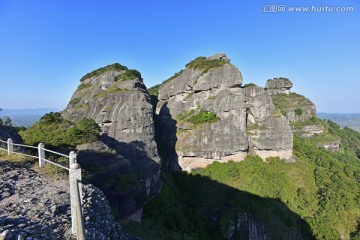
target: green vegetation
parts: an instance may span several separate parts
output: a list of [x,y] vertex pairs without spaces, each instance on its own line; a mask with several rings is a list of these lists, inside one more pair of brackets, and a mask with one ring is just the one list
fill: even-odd
[[201,110],[199,114],[191,116],[191,117],[186,120],[187,121],[196,125],[200,124],[209,123],[214,123],[220,120],[220,119],[214,112],[210,112],[203,110]]
[[81,82],[89,78],[98,76],[104,73],[112,71],[124,71],[129,69],[125,66],[120,65],[122,64],[116,63],[115,64],[109,65],[102,68],[100,68],[84,75],[80,80]]
[[189,112],[176,116],[176,120],[182,122],[189,122],[195,125],[198,125],[206,123],[214,123],[220,120],[220,119],[214,112],[210,112],[205,110],[201,110],[199,113],[194,115],[195,111],[193,110],[189,111]]
[[[283,115],[286,116],[286,112],[297,109],[299,109],[302,111],[301,107],[311,106],[314,104],[307,98],[301,95],[295,93],[291,93],[289,94],[280,94],[272,95],[272,100],[276,108],[280,110]],[[299,113],[301,111],[297,110],[298,114]]]
[[75,99],[71,99],[69,103],[69,104],[74,105],[78,104],[81,100],[80,98],[73,98]]
[[243,87],[243,88],[247,88],[257,86],[256,84],[252,83],[247,83],[249,84],[245,84]]
[[114,79],[115,83],[117,81],[126,81],[136,79],[141,79],[141,73],[138,71],[134,69],[130,69],[126,71],[115,77]]
[[303,112],[301,108],[298,108],[294,110],[296,116],[298,116],[302,115]]
[[[259,222],[264,223],[274,239],[342,239],[359,239],[360,201],[360,133],[348,128],[342,129],[332,121],[322,122],[318,119],[312,119],[313,122],[320,122],[325,126],[327,133],[340,139],[342,143],[340,152],[329,152],[316,145],[317,139],[301,139],[295,134],[294,141],[294,156],[297,162],[287,163],[277,158],[270,158],[264,163],[260,158],[249,156],[242,162],[231,162],[223,164],[216,162],[204,169],[187,174],[183,173],[170,173],[163,171],[164,187],[160,194],[150,201],[144,208],[144,218],[141,226],[134,224],[125,224],[125,230],[146,239],[225,239],[227,233],[236,219],[237,215],[249,214]],[[235,232],[232,239],[241,239],[241,232]]]
[[81,91],[90,87],[91,87],[91,84],[87,84],[81,83],[78,87],[76,91],[76,92]]
[[113,85],[107,89],[100,92],[94,95],[94,98],[102,98],[107,96],[111,94],[113,94],[127,92],[130,90],[126,89],[120,89],[117,85]]
[[77,123],[71,122],[62,118],[60,113],[53,113],[53,112],[44,115],[40,120],[40,121],[24,131],[20,131],[19,135],[20,134],[26,144],[32,145],[36,145],[42,142],[47,146],[56,148],[59,147],[73,147],[79,144],[91,142],[98,140],[100,131],[100,129],[96,122],[92,119],[84,118]]
[[203,74],[214,68],[218,68],[222,66],[227,63],[227,61],[220,59],[218,59],[210,60],[205,57],[199,57],[187,64],[186,65],[187,68],[190,68],[199,70]]

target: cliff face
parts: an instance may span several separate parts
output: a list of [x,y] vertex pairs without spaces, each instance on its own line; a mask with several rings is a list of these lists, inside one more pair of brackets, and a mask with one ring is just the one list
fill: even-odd
[[[95,71],[86,75],[81,79],[81,83],[63,113],[64,117],[71,120],[79,120],[85,117],[94,119],[99,125],[102,131],[101,141],[109,148],[115,151],[115,155],[120,156],[121,160],[116,160],[124,162],[121,167],[124,171],[135,175],[140,183],[143,193],[147,195],[151,195],[159,191],[161,186],[160,175],[160,158],[158,157],[157,148],[154,138],[154,131],[153,112],[149,95],[143,82],[140,73],[135,70],[130,70],[119,64],[113,64]],[[89,148],[85,147],[83,156],[89,156],[88,152],[94,153],[102,151],[103,147],[97,147],[96,143]],[[116,157],[110,157],[110,159],[116,159]],[[128,206],[127,211],[132,207]]]
[[161,85],[159,91],[157,109],[159,130],[158,137],[166,146],[168,150],[175,149],[175,153],[171,154],[172,168],[176,168],[177,163],[184,170],[204,167],[215,160],[222,161],[232,160],[237,161],[243,160],[249,152],[257,154],[265,158],[271,156],[278,156],[289,161],[292,156],[292,132],[285,117],[276,112],[270,96],[265,90],[259,87],[242,88],[242,76],[238,69],[230,63],[229,59],[223,54],[218,54],[207,58],[198,58],[188,64],[186,69]]

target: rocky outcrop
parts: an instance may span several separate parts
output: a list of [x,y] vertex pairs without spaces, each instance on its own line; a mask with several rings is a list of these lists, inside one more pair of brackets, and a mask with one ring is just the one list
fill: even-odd
[[267,91],[269,95],[284,94],[289,94],[291,89],[293,85],[291,81],[289,79],[285,78],[276,78],[272,79],[271,81],[271,79],[267,81],[265,88]]
[[[59,180],[55,181],[30,169],[33,165],[29,163],[20,165],[16,165],[9,162],[0,161],[0,170],[1,174],[0,181],[0,233],[1,239],[71,239],[71,224],[69,187],[66,181]],[[83,185],[83,210],[86,239],[120,239],[124,240],[129,239],[136,239],[123,233],[121,226],[113,219],[110,207],[103,193],[98,189],[91,185]]]
[[300,133],[300,137],[303,138],[310,138],[314,136],[314,135],[318,135],[323,133],[324,131],[324,127],[321,125],[309,125],[301,128],[298,132]]
[[335,141],[331,141],[321,144],[321,147],[325,148],[325,150],[332,152],[334,152],[339,151],[341,143],[341,141],[339,140],[333,140]]
[[292,155],[292,133],[287,120],[280,114],[275,113],[275,108],[269,95],[263,88],[253,86],[245,89],[241,87],[243,80],[242,76],[238,69],[230,63],[229,59],[223,54],[217,54],[208,58],[201,57],[194,60],[188,64],[186,69],[161,85],[159,91],[157,109],[158,118],[157,124],[161,129],[157,132],[157,136],[170,152],[170,156],[172,163],[172,168],[176,168],[177,163],[183,170],[204,167],[213,161],[241,161],[250,151],[264,157],[277,156],[290,160]]
[[279,109],[289,122],[294,122],[298,121],[303,122],[312,117],[316,117],[316,108],[314,104],[307,98],[301,95],[294,93],[290,92],[290,90],[293,85],[289,79],[285,78],[275,78],[275,79],[267,81],[265,89],[268,94],[271,95],[273,102],[278,110]]
[[[115,151],[113,155],[113,160],[123,162],[120,165],[124,168],[128,167],[127,172],[136,176],[143,192],[146,195],[152,195],[160,190],[161,186],[160,175],[160,159],[157,152],[157,147],[154,138],[154,132],[153,111],[149,95],[138,71],[129,69],[119,64],[114,64],[94,71],[86,75],[81,79],[81,83],[76,91],[73,95],[67,107],[62,114],[64,118],[76,121],[85,117],[94,119],[99,125],[102,131],[101,141],[109,148]],[[127,215],[122,217],[129,217],[136,212],[141,211],[141,208],[137,208]],[[90,152],[102,152],[101,147],[98,149],[93,145]],[[123,206],[123,202],[127,199],[122,198],[117,200],[119,206]],[[80,162],[82,158],[80,154],[79,158]],[[107,196],[111,193],[105,192]]]

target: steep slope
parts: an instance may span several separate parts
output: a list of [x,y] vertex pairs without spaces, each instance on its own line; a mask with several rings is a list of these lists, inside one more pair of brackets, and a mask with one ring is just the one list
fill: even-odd
[[[105,169],[109,181],[106,185],[118,186],[118,175],[126,173],[135,175],[139,183],[143,193],[146,195],[152,195],[160,190],[161,185],[160,176],[160,158],[158,157],[157,148],[154,138],[154,134],[153,111],[149,95],[138,71],[129,69],[119,64],[113,64],[94,71],[86,75],[81,79],[81,83],[76,91],[73,95],[68,105],[62,114],[66,118],[75,121],[77,121],[85,117],[94,119],[102,129],[101,138],[102,143],[85,146],[80,147],[79,160],[86,164],[88,158],[92,159],[93,166],[99,167],[101,159],[107,159],[108,167],[101,165],[97,172],[101,172]],[[117,204],[126,217],[131,217],[139,221],[141,218],[141,209],[144,199],[135,193],[136,203],[125,204],[127,197],[123,195],[111,198],[113,199],[120,198]],[[117,163],[116,169],[120,169],[118,173],[113,168],[115,162],[122,162],[120,168]],[[101,155],[103,152],[103,157],[93,157],[96,153]],[[134,192],[138,188],[134,183]],[[114,192],[106,194],[113,196]],[[104,153],[103,149],[110,149]]]
[[166,147],[169,152],[171,167],[176,169],[178,164],[184,171],[196,168],[203,168],[215,160],[225,162],[229,160],[242,161],[248,153],[254,153],[264,158],[272,156],[277,156],[290,161],[292,157],[292,133],[287,121],[284,116],[276,112],[270,96],[264,89],[255,86],[244,89],[241,86],[243,81],[242,76],[238,69],[232,65],[225,54],[216,54],[208,58],[200,57],[187,64],[185,69],[166,81],[159,87],[157,109],[159,129],[157,133],[159,139]]

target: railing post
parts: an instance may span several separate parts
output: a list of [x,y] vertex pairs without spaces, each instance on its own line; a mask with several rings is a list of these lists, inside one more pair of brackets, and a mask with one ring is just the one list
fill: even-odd
[[77,163],[77,156],[75,152],[73,151],[71,151],[69,155],[69,166],[70,168],[72,164]]
[[45,159],[45,145],[43,143],[39,143],[38,148],[39,163],[39,167],[43,168],[45,165],[45,161],[42,159]]
[[81,202],[81,198],[79,188],[81,188],[81,182],[80,184],[81,174],[81,169],[79,164],[75,163],[73,163],[70,167],[69,173],[70,189],[70,198],[71,210],[72,230],[72,234],[76,236],[77,240],[84,240],[85,238],[84,225],[82,213]]
[[[77,163],[77,154],[73,151],[71,151],[69,155],[69,168],[71,168],[71,165],[75,163]],[[79,191],[80,196],[81,200],[81,204],[82,202],[83,204],[82,199],[83,201],[82,196],[82,189],[80,186]],[[81,180],[81,173],[77,176],[79,181],[81,182],[82,178]]]
[[7,141],[8,149],[8,155],[11,155],[13,152],[13,141],[10,137]]

